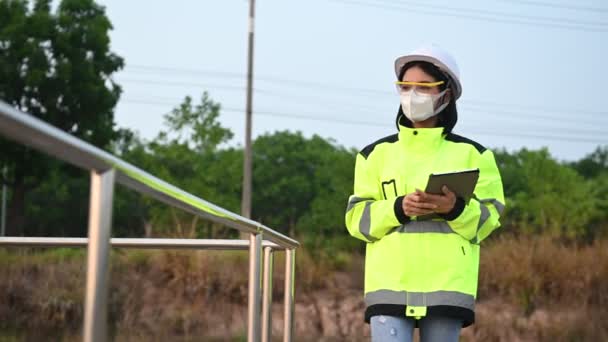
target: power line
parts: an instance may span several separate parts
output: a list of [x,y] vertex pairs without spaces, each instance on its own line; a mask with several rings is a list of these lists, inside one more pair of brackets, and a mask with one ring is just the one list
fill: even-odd
[[[326,104],[334,106],[349,107],[349,110],[364,111],[375,111],[381,109],[363,105],[359,105],[348,103],[334,101],[330,101],[314,96],[297,95],[269,90],[257,87],[253,90],[256,94],[272,96],[278,97],[282,99],[289,99],[306,100],[307,104],[315,103]],[[244,87],[220,85],[183,82],[157,81],[153,81],[137,79],[124,79],[121,81],[128,83],[147,84],[176,87],[202,87],[208,89],[221,89],[231,91],[237,91],[241,92],[245,90]]]
[[[244,86],[232,86],[212,84],[193,82],[186,82],[182,81],[178,82],[166,81],[146,80],[142,79],[122,79],[123,82],[131,83],[144,84],[148,84],[165,86],[180,87],[190,87],[213,88],[237,91],[244,91],[246,90]],[[297,97],[302,98],[301,96],[293,95],[260,88],[256,86],[255,90],[257,93],[264,94],[279,96],[293,96]]]
[[[473,104],[466,103],[460,108],[464,108],[468,111],[481,113],[495,117],[503,118],[507,115],[509,119],[517,118],[516,119],[532,120],[539,119],[557,120],[578,125],[591,125],[596,126],[597,122],[592,122],[574,118],[565,118],[549,114],[545,115],[537,113],[529,113],[513,111],[509,111],[501,110],[502,106],[496,106],[490,107],[486,105]],[[300,101],[307,101],[299,103],[305,103],[309,106],[314,103],[328,104],[339,110],[344,110],[338,107],[350,106],[349,112],[354,111],[362,113],[377,112],[386,110],[378,107],[360,106],[332,101],[324,101],[318,97],[306,96],[301,96],[270,91],[255,88],[255,92],[264,95],[276,96],[282,99],[289,98],[296,99]],[[155,82],[151,83],[172,86],[191,85],[204,87],[208,87],[211,85],[203,85],[196,83],[168,82]],[[242,91],[242,87],[221,86],[217,86],[218,89],[225,89]],[[148,82],[144,80],[126,80],[128,81],[146,83]],[[166,100],[173,101],[173,99],[165,98]]]
[[535,134],[515,133],[493,132],[483,132],[471,131],[468,133],[475,135],[498,136],[509,138],[522,138],[536,140],[544,140],[564,142],[574,142],[591,143],[600,145],[604,144],[608,144],[608,140],[591,139],[584,137],[578,137],[549,135],[541,134],[543,135]]
[[[519,119],[530,120],[546,119],[561,122],[572,123],[570,124],[579,125],[584,124],[597,126],[597,122],[587,121],[575,118],[566,118],[553,115],[533,114],[529,113],[521,112],[506,111],[499,108],[493,108],[489,109],[482,106],[471,104],[461,106],[468,111],[483,113],[487,115],[496,116],[504,119],[506,115],[510,120],[514,117]],[[608,133],[608,130],[603,132],[604,134]]]
[[[501,131],[489,130],[484,128],[482,131],[467,131],[472,134],[492,136],[499,136],[513,138],[524,138],[540,140],[548,140],[565,141],[563,140],[601,144],[608,143],[608,140],[596,139],[591,139],[587,133],[585,137],[576,136],[568,134],[566,135],[557,135],[529,133],[523,131],[512,133],[513,132],[506,133]],[[282,112],[265,111],[255,111],[256,115],[313,121],[365,126],[382,127],[386,128],[395,126],[391,124],[387,124],[371,121],[366,121],[314,116],[310,115],[286,113]],[[150,101],[145,101],[129,99],[125,101],[131,103],[149,105],[172,105],[166,102]],[[242,113],[244,109],[229,107],[222,107],[221,110],[225,112]]]
[[179,72],[191,74],[192,72],[197,73],[201,73],[209,75],[213,75],[221,77],[226,77],[242,79],[246,75],[241,73],[210,70],[186,69],[180,68],[176,68],[160,66],[145,65],[131,64],[126,64],[126,69],[139,69],[144,71],[148,70],[157,71],[163,71],[172,73]]
[[571,10],[580,11],[599,12],[604,13],[608,12],[608,8],[595,7],[581,6],[574,6],[563,4],[558,4],[551,2],[552,3],[537,1],[515,0],[498,0],[503,2],[516,3],[540,7],[557,8]]
[[[343,4],[360,6],[401,11],[404,12],[411,12],[435,16],[452,17],[462,19],[468,19],[484,21],[495,23],[500,22],[500,23],[517,24],[541,27],[557,28],[567,30],[593,32],[608,32],[608,27],[577,26],[575,25],[563,25],[555,23],[542,23],[506,18],[493,18],[485,16],[461,14],[447,11],[424,10],[391,5],[372,3],[360,1],[348,0],[329,0],[329,1]],[[587,25],[582,23],[578,25]]]
[[228,90],[239,91],[246,91],[245,86],[232,86],[212,84],[205,84],[193,82],[187,82],[179,81],[181,82],[165,81],[148,80],[140,79],[122,79],[121,81],[123,82],[141,84],[159,85],[163,86],[180,87],[193,87],[212,88]]
[[[346,87],[324,83],[312,82],[271,77],[255,78],[259,81],[267,81],[294,85],[300,87],[317,89],[319,87],[336,90],[344,92],[355,92],[364,94],[370,96],[376,95],[395,97],[395,92],[384,91],[366,88],[358,88]],[[570,109],[543,107],[536,105],[527,105],[502,103],[484,100],[480,100],[470,99],[465,102],[476,103],[484,105],[515,107],[518,108],[568,114],[575,113],[580,114],[599,115],[608,118],[608,112],[602,111],[597,111],[574,109]],[[178,72],[190,74],[196,73],[201,74],[231,74],[232,77],[237,77],[242,78],[245,74],[218,72],[197,69],[175,68],[147,66],[145,67],[151,70],[165,70],[173,73]],[[205,87],[210,86],[199,83],[176,82],[171,82],[172,85],[196,86]],[[129,80],[126,81],[139,82],[170,83],[165,81]],[[255,91],[269,93],[267,90],[262,90],[258,87]],[[225,88],[226,86],[220,86]],[[243,88],[237,88],[240,90]]]
[[[261,111],[255,110],[255,115],[282,117],[315,121],[338,123],[342,124],[361,125],[384,127],[387,127],[387,125],[376,122],[334,118],[328,117],[322,117],[307,115],[294,114],[266,111]],[[176,106],[175,105],[167,102],[136,100],[138,99],[129,99],[124,102],[148,105]],[[240,113],[244,112],[244,109],[242,109],[231,107],[224,107],[222,106],[220,111]]]
[[[559,23],[565,22],[573,25],[594,26],[604,26],[608,25],[608,22],[591,22],[572,20],[568,18],[545,17],[541,16],[534,16],[504,12],[491,11],[468,8],[456,7],[441,5],[437,6],[425,4],[421,4],[407,1],[399,1],[398,4],[423,8],[468,13],[474,13],[482,15],[486,15],[499,17],[503,17],[509,19],[521,19],[533,22],[539,22],[539,24],[545,24],[541,21],[546,21],[550,23]],[[395,3],[392,1],[380,0],[376,0],[376,2]]]
[[[265,82],[285,84],[289,84],[301,87],[330,89],[345,92],[350,92],[373,93],[386,95],[388,93],[377,90],[340,86],[323,83],[307,81],[288,79],[270,76],[259,76],[254,80]],[[245,74],[235,73],[217,72],[213,71],[194,69],[176,68],[160,67],[158,68],[150,66],[133,66],[141,68],[147,71],[154,71],[154,69],[174,73],[181,73],[189,75],[195,74],[208,75],[219,77],[237,78],[241,79],[245,77]]]
[[[505,117],[499,114],[507,115],[510,119],[517,118],[527,120],[544,119],[553,120],[557,120],[578,125],[597,125],[597,121],[588,121],[577,118],[566,118],[550,114],[534,113],[501,110],[507,105],[501,104],[496,104],[491,106],[465,102],[462,107],[469,111],[481,113],[492,116]],[[360,106],[332,101],[324,101],[318,97],[306,96],[301,96],[264,90],[255,88],[255,92],[264,95],[276,96],[282,99],[288,98],[297,99],[301,101],[306,100],[305,104],[310,105],[314,103],[323,103],[328,104],[339,110],[338,106],[342,107],[346,106],[350,107],[349,111],[355,111],[363,113],[373,111],[373,112],[385,110],[378,107]],[[175,82],[161,82],[142,80],[124,80],[130,82],[148,84],[156,84],[170,86],[187,86],[214,87],[218,89],[223,89],[241,91],[243,87],[216,85],[218,86],[208,85],[204,85],[197,83]],[[607,119],[607,116],[602,116],[603,119]],[[171,101],[174,99],[166,99]]]
[[555,113],[572,114],[574,113],[579,114],[585,114],[595,116],[601,116],[601,118],[608,118],[608,112],[602,111],[595,111],[586,109],[586,110],[557,108],[551,107],[546,107],[535,105],[510,104],[484,100],[474,99],[476,100],[466,100],[467,102],[476,103],[483,105],[487,105],[500,107],[504,107],[519,108],[525,110],[537,110],[545,112]]
[[[572,113],[595,116],[596,119],[599,114],[604,119],[608,119],[608,112],[573,109],[553,108],[534,105],[509,104],[483,100],[469,99],[471,100],[464,100],[464,105],[468,104],[479,107],[487,107],[488,111],[492,111],[499,107],[505,107],[554,113],[572,114]],[[395,93],[387,91],[359,88],[351,88],[334,85],[303,81],[282,79],[278,79],[274,82],[293,84],[307,88],[316,90],[318,85],[328,89],[332,89],[345,92],[354,91],[371,97],[378,96],[387,96],[396,97]],[[213,87],[218,89],[222,89],[244,91],[244,87],[220,85],[205,84],[194,82],[186,82],[182,81],[178,82],[135,79],[122,79],[126,82],[145,84],[151,84],[173,86]],[[273,95],[283,97],[294,97],[293,95],[260,88],[256,87],[255,92],[262,94]],[[178,71],[192,73],[200,72],[204,74],[208,71],[193,69],[164,68],[158,67],[162,70]],[[555,116],[545,118],[555,119]],[[305,98],[303,96],[294,96],[299,97]],[[532,114],[533,117],[538,114]],[[318,95],[313,98],[317,99]],[[352,93],[347,94],[352,95]]]

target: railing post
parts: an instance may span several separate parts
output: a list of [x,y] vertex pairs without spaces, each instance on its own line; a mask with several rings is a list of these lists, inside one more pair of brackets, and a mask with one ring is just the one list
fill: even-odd
[[101,173],[91,170],[91,178],[88,243],[87,256],[87,275],[83,333],[85,342],[107,342],[107,309],[108,275],[108,266],[113,196],[115,177],[114,169]]
[[284,300],[284,335],[283,342],[292,342],[294,326],[294,315],[295,281],[295,249],[285,249],[285,277]]
[[262,311],[262,342],[270,342],[272,333],[272,311],[273,273],[273,251],[271,247],[264,247],[264,254],[263,288]]
[[260,276],[262,249],[262,233],[250,233],[249,260],[249,284],[248,307],[248,342],[260,342],[261,311],[261,274]]

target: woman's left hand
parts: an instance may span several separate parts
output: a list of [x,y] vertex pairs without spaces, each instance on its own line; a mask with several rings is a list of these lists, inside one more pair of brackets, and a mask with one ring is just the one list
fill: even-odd
[[442,214],[446,214],[450,212],[454,207],[456,203],[457,197],[447,186],[442,186],[443,195],[439,195],[429,194],[424,192],[420,190],[417,190],[421,197],[424,202],[435,204],[437,206],[434,210],[435,213]]

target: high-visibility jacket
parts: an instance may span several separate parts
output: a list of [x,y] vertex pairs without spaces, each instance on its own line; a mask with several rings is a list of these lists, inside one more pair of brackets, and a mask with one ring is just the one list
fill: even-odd
[[[356,159],[354,193],[349,199],[345,217],[346,226],[351,235],[366,242],[365,283],[366,322],[374,315],[408,316],[418,319],[425,316],[438,315],[462,319],[464,327],[474,323],[474,304],[477,290],[480,242],[499,226],[499,217],[505,205],[501,178],[492,152],[474,141],[451,133],[445,134],[443,127],[419,129],[401,126],[398,133],[376,141],[359,152]],[[405,215],[401,205],[403,197],[419,189],[424,190],[429,174],[455,171],[478,168],[480,172],[473,198],[466,204],[461,198],[450,213],[428,220],[420,220]]]

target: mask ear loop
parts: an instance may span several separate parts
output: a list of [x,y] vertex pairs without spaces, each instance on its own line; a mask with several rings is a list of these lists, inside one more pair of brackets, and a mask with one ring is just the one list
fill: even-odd
[[440,113],[444,111],[443,110],[447,108],[450,103],[450,101],[445,101],[446,98],[448,94],[448,89],[450,93],[452,91],[450,79],[451,78],[447,77],[446,85],[444,90],[442,92],[443,94],[439,96],[436,103],[435,103],[433,103],[433,109],[437,103],[441,101],[441,105],[439,107],[442,109],[436,114],[437,116],[437,125],[439,126],[443,126],[443,115]]
[[434,108],[435,106],[435,105],[439,104],[438,107],[440,107],[442,111],[449,103],[448,99],[447,101],[448,96],[448,92],[449,90],[447,87],[436,99],[436,100],[433,104]]
[[[445,89],[441,92],[442,94],[438,97],[437,102],[442,104],[438,107],[442,107],[441,110],[442,111],[448,106],[450,101],[445,100],[448,94],[448,91],[451,95],[453,93],[451,80],[450,78],[446,76],[446,85]],[[435,106],[436,103],[432,104]]]
[[[446,86],[444,90],[445,93],[441,96],[442,100],[446,98],[449,89],[449,93],[453,95],[453,91],[451,79],[449,76],[444,74],[446,77]],[[443,126],[444,122],[444,117],[445,116],[440,113],[438,113],[438,124],[439,126]],[[451,98],[449,102],[448,100],[447,103],[443,103],[444,108],[441,109],[441,111],[445,110],[449,104],[451,100]]]

